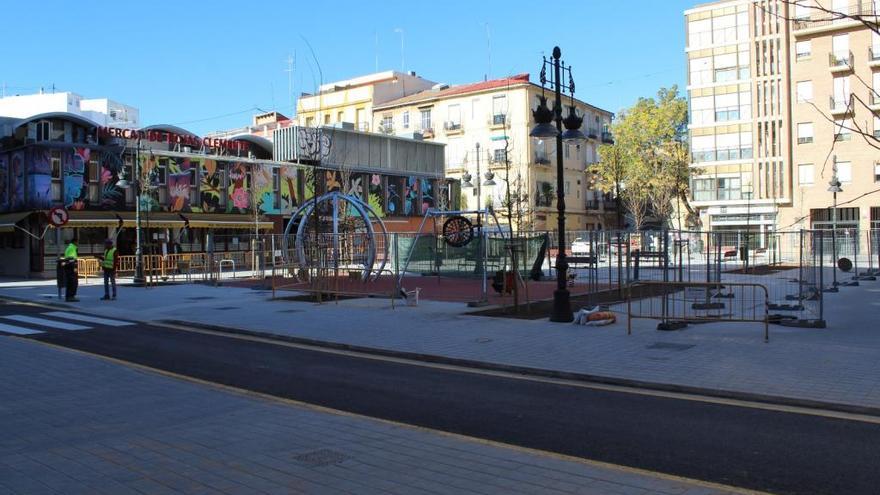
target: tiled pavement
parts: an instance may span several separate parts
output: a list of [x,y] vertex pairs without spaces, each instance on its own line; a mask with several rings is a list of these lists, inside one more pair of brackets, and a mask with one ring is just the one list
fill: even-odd
[[508,448],[356,416],[344,415],[234,392],[161,375],[15,337],[0,338],[0,494],[84,493],[95,494],[236,493],[477,494],[513,493],[664,494],[720,493],[704,486]]

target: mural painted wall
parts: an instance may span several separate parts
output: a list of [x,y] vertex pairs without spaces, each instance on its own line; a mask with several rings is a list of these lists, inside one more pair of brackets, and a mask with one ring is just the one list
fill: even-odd
[[0,212],[4,212],[9,210],[9,154],[0,154]]
[[51,169],[50,150],[41,148],[30,148],[25,155],[28,156],[26,170],[27,175],[26,180],[26,188],[28,192],[26,200],[26,204],[27,208],[38,209],[49,209],[52,205],[52,188]]
[[233,162],[228,164],[228,168],[227,207],[226,211],[229,213],[247,213],[250,201],[250,195],[246,187],[246,166],[242,163]]
[[10,154],[9,162],[11,171],[10,180],[10,209],[14,211],[24,209],[25,207],[25,153],[22,151],[17,151]]
[[101,190],[100,195],[100,208],[106,210],[125,210],[125,190],[117,186],[122,168],[122,163],[118,156],[108,153],[100,155],[100,168],[101,172],[100,179]]
[[221,189],[225,163],[220,163],[211,159],[206,159],[201,161],[200,168],[200,205],[191,205],[192,211],[210,213],[220,211],[221,199],[227,193]]
[[192,183],[192,174],[191,170],[192,164],[190,158],[174,158],[169,161],[167,176],[168,198],[168,211],[173,212],[190,212],[190,187]]
[[379,174],[370,174],[369,177],[368,203],[377,214],[384,217],[386,214],[385,190],[383,186],[383,176]]
[[64,187],[63,194],[65,207],[72,210],[82,210],[86,209],[90,206],[88,196],[87,169],[88,163],[91,157],[91,150],[88,148],[75,148],[72,150],[65,150],[62,154],[63,186]]

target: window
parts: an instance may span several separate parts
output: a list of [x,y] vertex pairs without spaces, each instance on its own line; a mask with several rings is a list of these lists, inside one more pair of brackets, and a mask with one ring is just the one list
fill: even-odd
[[798,144],[805,144],[813,142],[813,125],[812,121],[807,123],[797,123],[797,133]]
[[343,122],[344,120],[344,113],[343,111],[339,111],[338,113],[337,111],[337,122]]
[[314,123],[315,121],[314,117],[306,117],[305,124],[306,127],[314,127]]
[[571,184],[570,181],[566,181],[564,185],[564,194],[566,195],[570,194],[570,188]]
[[402,117],[402,125],[404,129],[408,129],[410,124],[410,116],[409,111],[404,111]]
[[36,123],[36,141],[48,141],[50,138],[50,123],[47,121],[41,121]]
[[688,22],[688,47],[693,48],[710,45],[712,44],[711,19],[705,19]]
[[714,80],[717,82],[737,80],[737,53],[729,53],[731,54],[716,55],[714,59]]
[[814,164],[799,164],[798,167],[798,183],[801,185],[812,185],[814,182]]
[[835,77],[833,80],[833,108],[845,108],[848,104],[850,97],[850,84],[849,77]]
[[797,101],[799,103],[812,101],[813,97],[813,90],[812,81],[798,81],[796,84],[796,89]]
[[385,133],[389,133],[389,134],[393,132],[393,117],[390,115],[384,115],[381,122],[380,127],[381,125],[380,131]]
[[162,186],[166,185],[166,176],[168,164],[168,159],[159,159],[155,171],[155,185]]
[[431,109],[424,109],[420,111],[421,123],[421,129],[426,130],[431,130],[432,128],[431,113]]
[[873,136],[876,137],[880,137],[880,117],[876,116],[874,116],[873,121],[874,125],[873,130]]
[[52,179],[61,179],[62,175],[62,166],[61,155],[60,151],[54,150],[51,153],[51,175]]
[[851,162],[837,162],[837,172],[838,178],[842,183],[848,183],[852,181],[852,173]]
[[874,166],[874,182],[880,182],[880,163],[875,163]]
[[505,115],[507,111],[507,101],[505,95],[493,97],[492,101],[493,119],[492,123],[495,125],[504,124],[505,120]]
[[323,121],[325,125],[329,125],[330,123],[330,114],[326,114],[324,115],[324,119]]
[[502,148],[503,149],[494,149],[492,159],[494,163],[504,164],[505,160],[506,150]]
[[801,59],[806,58],[811,56],[811,41],[807,40],[808,41],[800,41],[796,42],[796,58]]
[[461,108],[459,104],[448,105],[448,129],[459,129],[461,126]]
[[849,141],[851,138],[851,130],[853,127],[851,119],[845,119],[841,120],[835,120],[834,128],[835,136],[835,141]]
[[832,37],[832,53],[836,63],[835,65],[848,64],[849,62],[849,34],[842,34],[840,35],[836,35]]
[[714,122],[714,113],[713,96],[705,96],[703,97],[695,97],[691,98],[691,123],[695,125],[710,124]]
[[712,57],[702,57],[700,58],[695,58],[690,60],[690,84],[694,85],[712,83]]
[[570,145],[567,143],[565,143],[564,146],[564,158],[570,158]]

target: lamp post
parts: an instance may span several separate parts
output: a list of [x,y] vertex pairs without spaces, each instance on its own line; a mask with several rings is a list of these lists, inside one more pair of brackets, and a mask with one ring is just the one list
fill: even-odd
[[126,180],[124,177],[117,181],[116,186],[123,188],[134,187],[135,217],[136,239],[135,262],[135,271],[133,281],[133,286],[141,286],[145,285],[145,279],[143,261],[142,236],[141,211],[141,187],[139,158],[140,144],[140,139],[137,140],[133,174],[132,180]]
[[837,268],[836,232],[837,228],[837,193],[842,192],[841,183],[838,177],[838,171],[836,155],[833,156],[832,173],[832,177],[827,190],[833,194],[832,221],[832,246],[833,268],[832,273],[833,279],[832,286],[835,290],[839,283],[836,276]]
[[481,300],[469,303],[470,307],[476,307],[488,305],[488,298],[487,275],[484,271],[487,265],[486,258],[488,253],[486,240],[483,234],[483,219],[484,205],[482,204],[481,185],[490,186],[496,185],[493,172],[487,171],[485,175],[485,182],[480,180],[481,175],[480,168],[480,144],[476,142],[476,185],[471,181],[472,177],[469,172],[465,172],[462,177],[462,188],[472,188],[476,187],[478,202],[477,209],[477,221],[478,237],[480,240],[482,248],[475,265],[475,272],[479,273],[482,272],[481,295]]
[[[545,138],[556,137],[557,177],[557,199],[558,251],[556,260],[557,288],[554,292],[553,306],[549,321],[560,322],[569,322],[573,321],[569,292],[567,288],[567,273],[568,267],[565,250],[565,232],[564,169],[562,147],[564,141],[571,142],[584,140],[586,136],[579,130],[584,120],[576,114],[574,103],[574,85],[571,73],[571,67],[561,61],[561,51],[558,46],[553,48],[552,59],[544,58],[540,75],[542,92],[539,106],[532,112],[536,124],[530,133],[531,137]],[[552,111],[547,107],[544,91],[548,81],[555,92],[554,107]],[[562,93],[566,88],[570,98],[569,115],[562,119]],[[568,75],[568,87],[563,89],[561,79],[566,71]],[[547,79],[547,67],[553,70],[551,78]],[[566,131],[561,130],[564,123]],[[555,120],[555,126],[549,123]]]

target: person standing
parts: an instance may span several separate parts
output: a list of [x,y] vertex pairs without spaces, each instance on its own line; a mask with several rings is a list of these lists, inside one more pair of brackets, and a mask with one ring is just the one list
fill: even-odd
[[[104,243],[105,247],[101,263],[104,277],[104,285],[105,293],[101,300],[114,300],[117,298],[116,275],[118,267],[118,262],[117,249],[114,245],[113,240],[108,238]],[[112,285],[112,298],[110,290]]]
[[76,297],[78,286],[78,240],[74,237],[67,246],[64,253],[65,300],[69,302],[76,302],[80,301]]

